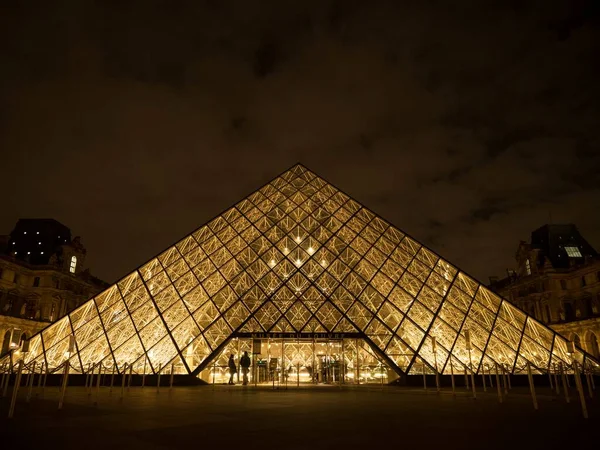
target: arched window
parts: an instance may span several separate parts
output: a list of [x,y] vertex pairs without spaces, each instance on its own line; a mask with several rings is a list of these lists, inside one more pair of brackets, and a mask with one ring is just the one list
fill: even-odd
[[72,256],[71,258],[70,265],[70,273],[75,273],[77,264],[77,258],[76,256]]
[[588,331],[586,342],[586,348],[589,353],[596,358],[600,358],[600,351],[597,338],[594,332],[590,331]]
[[9,350],[10,346],[11,333],[10,330],[8,331],[6,331],[3,339],[2,348],[0,354],[4,354],[5,353]]
[[581,348],[581,341],[579,335],[575,333],[572,333],[571,338],[571,340],[575,345],[576,346]]

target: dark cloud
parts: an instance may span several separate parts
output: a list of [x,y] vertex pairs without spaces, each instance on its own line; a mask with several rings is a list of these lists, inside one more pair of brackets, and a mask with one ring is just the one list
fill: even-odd
[[0,77],[0,140],[4,201],[0,225],[7,233],[18,217],[55,217],[83,236],[92,270],[110,281],[136,266],[296,162],[302,162],[438,252],[481,279],[510,267],[516,243],[548,220],[577,223],[593,245],[600,246],[600,165],[598,128],[600,99],[599,26],[597,1],[519,1],[409,2],[309,1],[294,3],[271,0],[256,1],[103,2],[66,0],[62,2],[3,2],[0,8],[0,46],[4,62]]

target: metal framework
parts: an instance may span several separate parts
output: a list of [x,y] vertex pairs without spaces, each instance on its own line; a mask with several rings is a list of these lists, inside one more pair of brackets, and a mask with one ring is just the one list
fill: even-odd
[[[155,373],[174,363],[177,372],[196,374],[224,349],[232,335],[246,333],[360,333],[386,363],[399,373],[420,373],[426,368],[430,372],[450,373],[451,368],[467,367],[477,373],[485,366],[499,365],[511,373],[523,373],[528,362],[536,373],[544,373],[559,363],[570,365],[574,360],[597,367],[597,362],[578,347],[570,354],[567,340],[497,295],[300,164],[296,165],[78,308],[30,339],[29,352],[24,354],[25,361],[56,370],[68,360],[75,371],[83,373],[98,362],[121,373],[126,366],[137,372]],[[76,345],[69,352],[70,336]]]

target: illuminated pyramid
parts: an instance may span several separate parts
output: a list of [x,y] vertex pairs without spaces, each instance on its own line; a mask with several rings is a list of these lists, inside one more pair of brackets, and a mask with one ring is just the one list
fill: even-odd
[[[581,363],[594,362],[580,349],[569,355],[567,340],[498,296],[443,259],[301,165],[296,165],[77,309],[31,338],[26,363],[35,361],[55,371],[69,358],[75,372],[84,372],[98,362],[121,373],[126,363],[136,372],[155,372],[174,364],[178,373],[197,374],[218,357],[234,338],[262,333],[262,337],[313,336],[319,332],[360,338],[372,354],[399,375],[437,369],[441,374],[471,366],[475,372],[498,363],[514,373],[522,373],[529,362],[536,373],[543,373],[555,363],[571,363],[573,356]],[[74,335],[75,350],[69,354],[70,335]]]

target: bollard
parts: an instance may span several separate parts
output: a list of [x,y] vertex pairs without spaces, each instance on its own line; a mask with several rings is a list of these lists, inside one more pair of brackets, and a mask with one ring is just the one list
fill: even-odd
[[486,392],[487,392],[487,389],[485,377],[485,366],[482,364],[481,363],[482,372],[481,376],[482,374],[483,391]]
[[158,367],[157,387],[157,395],[159,392],[160,388],[160,384],[161,368],[161,364],[159,364]]
[[568,391],[566,378],[562,362],[559,365],[561,376],[563,387],[563,389],[565,393],[565,397],[566,403],[570,403],[570,400]]
[[579,393],[583,417],[586,419],[588,418],[588,415],[586,403],[584,395],[583,388],[580,377],[578,365],[577,361],[574,360],[573,363],[574,377],[576,386]]
[[120,399],[122,402],[124,395],[125,383],[127,367],[127,363],[125,363],[123,367],[122,373],[122,377],[121,392]]
[[172,363],[171,366],[170,381],[169,390],[172,391],[174,378],[174,363]]
[[93,364],[91,368],[90,377],[88,388],[88,397],[91,397],[92,393],[93,386],[94,380],[95,364]]
[[68,383],[68,378],[70,366],[69,360],[65,361],[65,366],[62,383],[59,401],[58,408],[60,410],[62,409],[66,392],[66,388]]
[[100,387],[101,382],[102,368],[102,362],[99,362],[98,365],[98,371],[96,387],[96,394],[95,398],[94,405],[97,405],[98,403]]
[[47,379],[47,376],[50,371],[50,368],[48,364],[46,362],[45,369],[44,378],[42,386],[42,398],[44,395]]
[[6,397],[7,395],[8,386],[10,381],[11,371],[10,367],[8,368],[7,369],[7,373],[6,378],[2,387],[2,397]]
[[423,362],[422,374],[423,376],[424,390],[427,390],[426,378],[425,363]]
[[503,403],[502,393],[499,376],[498,369],[498,365],[499,364],[495,363],[495,371],[496,381],[497,391],[498,395],[499,403]]
[[527,366],[528,378],[530,389],[531,397],[532,395],[533,406],[535,410],[538,410],[538,406],[533,379],[531,368],[531,364],[527,361]]
[[15,382],[12,393],[11,401],[8,414],[9,419],[14,416],[14,411],[16,403],[17,396],[20,385],[22,373],[23,365],[23,359],[19,360]]
[[6,378],[7,371],[5,372],[3,367],[2,377],[0,381],[0,390],[2,390],[4,386],[5,382],[5,378]]
[[41,389],[41,384],[44,372],[44,362],[40,363],[40,372],[39,376],[38,381],[36,396],[37,397],[39,396]]
[[115,370],[116,365],[117,364],[113,363],[111,374],[110,382],[109,395],[112,395],[114,382]]
[[476,392],[475,377],[472,364],[471,362],[471,368],[470,366],[471,374],[471,382],[473,397],[473,399],[477,399]]
[[145,357],[144,360],[144,364],[142,378],[141,386],[143,389],[145,385],[146,367],[147,360]]
[[90,373],[91,365],[89,362],[88,365],[86,373],[85,386],[85,390],[87,390],[89,382]]
[[588,388],[588,393],[590,398],[593,398],[593,391],[591,381],[592,376],[591,373],[591,369],[585,374],[586,376],[586,381]]
[[31,377],[29,380],[29,387],[26,399],[27,404],[30,400],[32,395],[35,373],[36,363],[35,360],[32,364],[31,373]]
[[133,364],[129,365],[129,374],[127,388],[128,393],[129,391],[131,386],[132,376],[133,368]]
[[451,357],[450,360],[451,377],[452,391],[454,397],[455,395],[455,384],[453,367],[453,363]]

